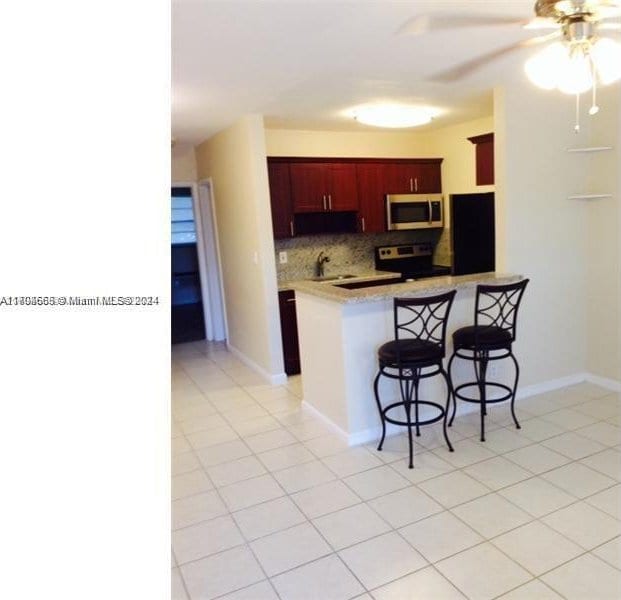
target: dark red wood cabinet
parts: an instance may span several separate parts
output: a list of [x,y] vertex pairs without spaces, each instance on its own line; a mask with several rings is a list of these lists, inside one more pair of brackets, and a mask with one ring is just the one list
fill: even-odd
[[359,231],[363,233],[376,233],[385,231],[385,217],[384,213],[385,209],[384,197],[386,193],[385,184],[385,177],[386,165],[379,163],[358,163],[356,167],[359,204]]
[[287,375],[292,375],[300,373],[300,361],[295,300],[295,292],[292,290],[279,291],[279,303],[284,366]]
[[341,162],[292,162],[290,166],[293,207],[294,213],[313,212],[354,211],[358,209],[355,165]]
[[494,185],[494,132],[468,138],[475,146],[476,170],[476,185]]
[[268,171],[271,206],[273,232],[275,240],[294,236],[294,220],[291,196],[291,185],[289,164],[281,162],[274,162],[268,161]]
[[441,159],[429,159],[407,160],[402,159],[400,160],[395,160],[385,164],[385,186],[386,193],[395,194],[418,193],[441,193]]
[[385,194],[418,193],[441,193],[441,159],[423,159],[319,158],[269,157],[268,161],[273,227],[275,239],[322,233],[353,232],[374,233],[385,231]]

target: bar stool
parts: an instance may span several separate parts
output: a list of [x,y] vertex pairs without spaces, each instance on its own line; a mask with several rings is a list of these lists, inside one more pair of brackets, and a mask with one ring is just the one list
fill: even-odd
[[[446,329],[450,310],[456,291],[452,291],[439,295],[415,298],[395,298],[393,310],[394,314],[394,340],[384,343],[378,350],[379,370],[374,381],[375,397],[382,425],[382,435],[377,449],[381,452],[386,434],[386,422],[407,427],[409,442],[409,468],[413,468],[413,452],[412,427],[416,427],[416,435],[420,437],[420,426],[437,422],[442,419],[444,436],[450,451],[454,451],[447,434],[447,419],[450,401],[451,385],[444,367]],[[439,374],[444,377],[447,387],[447,397],[445,406],[433,401],[419,399],[419,384],[421,379],[434,376]],[[401,400],[382,407],[379,395],[379,383],[381,375],[399,381]],[[419,415],[419,405],[434,407],[439,412],[436,416],[422,420]],[[388,414],[401,408],[405,409],[405,420],[400,420]],[[412,405],[414,409],[414,421],[411,414]],[[428,367],[433,370],[424,372]]]
[[[519,377],[519,365],[512,351],[512,344],[516,338],[516,324],[518,311],[522,296],[529,280],[525,279],[516,283],[503,285],[477,285],[476,293],[474,325],[457,329],[453,334],[453,352],[448,365],[448,374],[452,381],[451,369],[455,358],[473,361],[476,380],[465,383],[453,388],[453,413],[449,423],[450,428],[455,417],[457,405],[457,398],[466,402],[479,403],[481,408],[481,431],[480,440],[485,442],[485,427],[484,418],[487,413],[487,405],[511,399],[511,413],[517,429],[521,428],[514,410],[515,398]],[[515,366],[515,379],[512,387],[500,382],[487,380],[488,362],[511,357]],[[492,398],[488,397],[488,388],[504,391],[501,397]],[[478,398],[465,393],[466,388],[478,388]]]

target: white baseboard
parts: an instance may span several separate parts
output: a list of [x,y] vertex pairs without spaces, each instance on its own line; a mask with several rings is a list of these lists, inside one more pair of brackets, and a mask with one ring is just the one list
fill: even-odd
[[[376,442],[380,439],[382,431],[381,425],[358,432],[348,433],[337,425],[312,405],[305,401],[302,401],[302,407],[324,422],[327,425],[337,434],[346,440],[349,446],[354,446],[370,442]],[[403,428],[398,426],[387,423],[386,438],[403,432]]]
[[285,373],[275,374],[271,374],[265,370],[235,347],[227,340],[226,345],[228,350],[247,366],[256,372],[268,382],[272,385],[285,385],[287,382],[287,377]]
[[578,373],[564,377],[546,381],[524,387],[518,386],[517,399],[525,398],[577,384],[587,380],[587,373]]
[[331,420],[327,416],[322,413],[311,404],[304,400],[301,401],[302,408],[310,412],[316,417],[322,421],[337,434],[347,440],[349,439],[349,434]]
[[[621,391],[621,382],[584,372],[560,378],[550,380],[524,387],[518,387],[517,399],[525,398],[566,387],[587,381],[613,391]],[[366,443],[379,440],[382,431],[381,426],[351,433],[340,430],[347,440],[350,446]],[[472,403],[458,402],[457,415],[470,413],[478,411],[478,405]],[[387,424],[387,437],[403,432],[403,427]],[[313,409],[315,413],[326,420],[317,410]],[[520,405],[516,405],[518,410]]]
[[586,381],[600,386],[615,392],[621,392],[621,382],[612,379],[601,377],[587,372],[586,377]]

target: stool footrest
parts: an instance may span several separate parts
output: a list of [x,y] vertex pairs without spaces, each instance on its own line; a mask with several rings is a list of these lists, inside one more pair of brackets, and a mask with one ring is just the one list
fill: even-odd
[[[508,386],[502,383],[485,381],[484,386],[504,390],[506,394],[498,398],[488,398],[487,395],[485,400],[486,404],[491,404],[505,401],[511,398],[513,394],[513,390]],[[473,387],[478,391],[479,389],[479,383],[475,382],[469,382],[457,386],[453,391],[454,395],[461,400],[473,403],[481,403],[481,397],[475,398],[466,396],[460,391],[463,389]]]
[[[408,423],[407,421],[403,421],[391,418],[387,415],[389,411],[398,407],[403,407],[405,411],[406,402],[397,402],[384,407],[382,411],[384,419],[388,422],[396,425],[407,426],[417,426],[435,423],[441,420],[444,416],[446,411],[445,411],[444,407],[437,403],[429,401],[418,400],[419,407],[421,405],[434,407],[440,411],[438,416],[424,420],[412,420]],[[416,402],[413,401],[410,405],[414,409]]]

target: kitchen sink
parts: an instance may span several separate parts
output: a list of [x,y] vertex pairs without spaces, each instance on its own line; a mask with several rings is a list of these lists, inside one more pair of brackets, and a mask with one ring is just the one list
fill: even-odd
[[326,276],[314,277],[310,280],[317,282],[329,282],[339,280],[348,279],[356,277],[356,275],[350,274],[343,274],[339,275],[332,275]]

